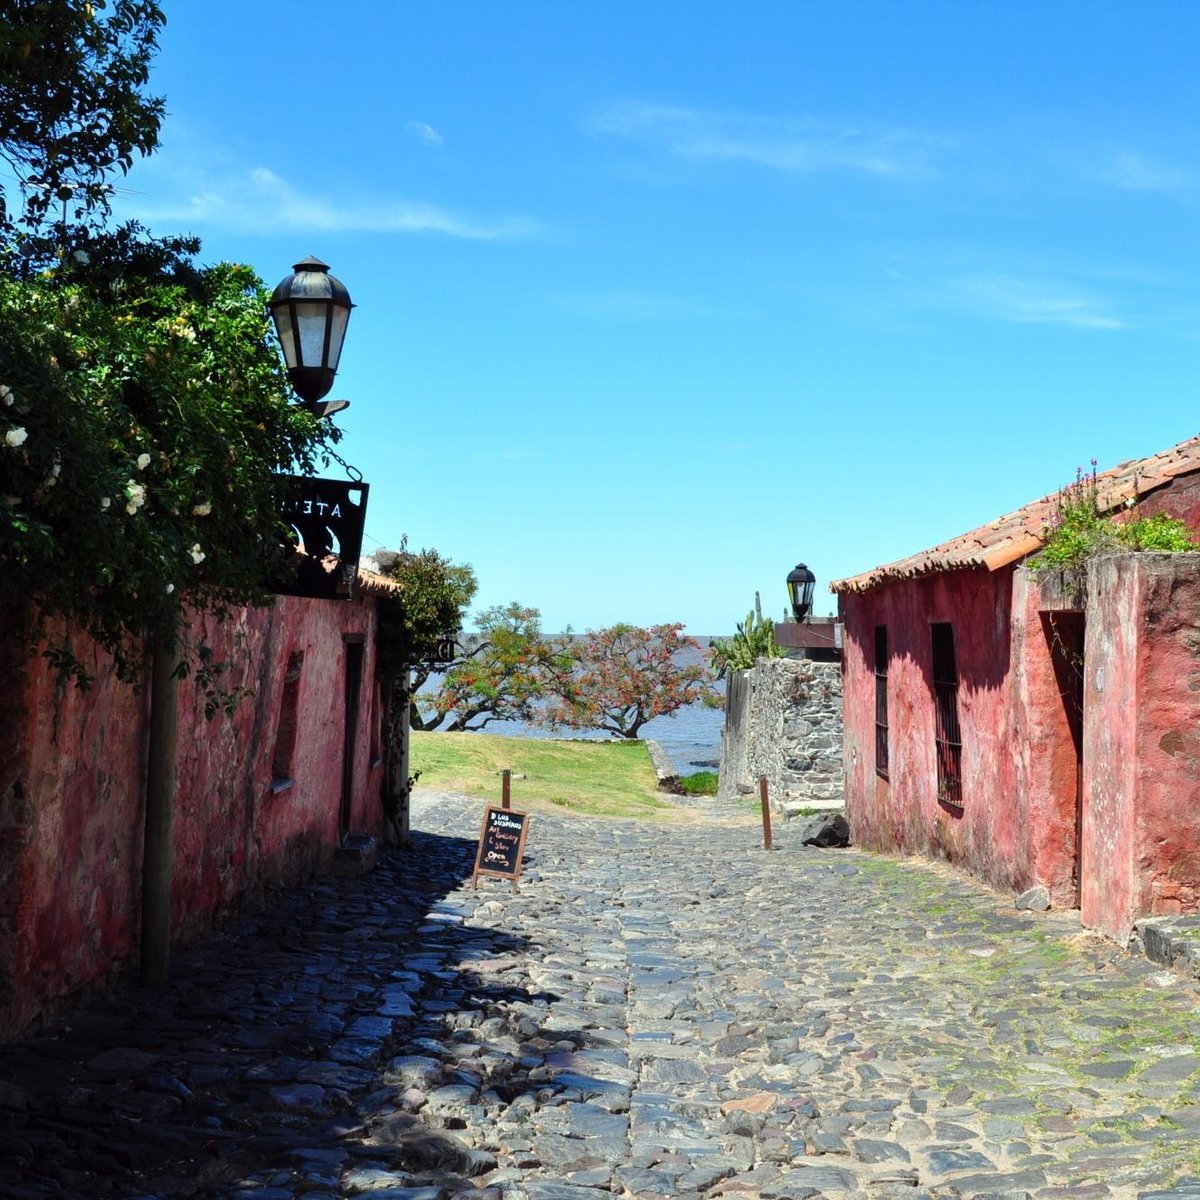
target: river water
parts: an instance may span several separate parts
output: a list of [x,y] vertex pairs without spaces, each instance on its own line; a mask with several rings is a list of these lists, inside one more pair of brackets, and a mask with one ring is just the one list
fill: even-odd
[[[674,715],[654,718],[641,728],[640,738],[657,741],[680,775],[685,775],[700,770],[717,770],[724,717],[723,709],[713,709],[698,703],[679,710]],[[492,720],[481,732],[504,736],[540,738],[545,739],[564,738],[607,739],[610,735],[597,731],[549,731],[521,722],[504,722]],[[684,650],[676,657],[679,664],[707,663],[708,638],[697,638],[701,650]],[[724,694],[724,679],[714,685]],[[437,684],[435,676],[426,686],[426,690]]]

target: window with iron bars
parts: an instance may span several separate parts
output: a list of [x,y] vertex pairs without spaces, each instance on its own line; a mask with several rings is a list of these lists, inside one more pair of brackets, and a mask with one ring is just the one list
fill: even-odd
[[931,627],[933,659],[933,681],[935,708],[935,740],[937,764],[938,801],[960,809],[963,805],[961,771],[961,737],[958,707],[958,676],[952,627],[949,623],[933,623]]
[[875,769],[878,776],[888,778],[889,765],[888,746],[888,704],[887,691],[888,649],[887,630],[886,626],[876,626],[874,631],[875,643]]

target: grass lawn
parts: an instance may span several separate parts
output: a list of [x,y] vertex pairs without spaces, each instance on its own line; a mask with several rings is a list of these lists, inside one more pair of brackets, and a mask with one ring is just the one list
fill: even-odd
[[459,791],[499,803],[502,792],[501,771],[506,768],[512,772],[511,805],[518,810],[554,807],[583,815],[662,818],[678,814],[677,807],[657,793],[657,776],[644,742],[608,742],[573,740],[559,741],[468,733],[412,732],[411,739],[412,768],[421,772],[416,789]]

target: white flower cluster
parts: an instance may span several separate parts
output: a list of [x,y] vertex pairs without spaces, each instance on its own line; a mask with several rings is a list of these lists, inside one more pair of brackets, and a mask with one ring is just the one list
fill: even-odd
[[[10,448],[20,447],[26,440],[28,436],[26,428],[18,426],[6,431],[4,439],[6,446]],[[0,403],[5,407],[11,407],[15,404],[16,398],[11,388],[7,385],[0,385]]]
[[145,487],[131,478],[127,483],[124,490],[127,502],[126,508],[127,514],[134,515],[145,502],[146,496]]
[[206,556],[199,543],[195,543],[191,548],[189,552],[194,564],[198,564],[204,560]]

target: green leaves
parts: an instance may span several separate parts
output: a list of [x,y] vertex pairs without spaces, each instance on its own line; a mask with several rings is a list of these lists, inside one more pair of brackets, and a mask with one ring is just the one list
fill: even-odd
[[[0,554],[8,592],[36,600],[40,617],[32,636],[46,632],[51,617],[66,617],[113,653],[122,672],[134,672],[144,635],[171,627],[181,603],[195,610],[269,601],[268,587],[288,531],[277,515],[273,472],[310,469],[333,432],[290,403],[276,348],[267,335],[264,291],[253,271],[229,264],[146,275],[127,257],[120,290],[113,291],[106,277],[57,272],[26,281],[0,276]],[[96,246],[98,258],[117,253],[107,242]]]
[[375,557],[389,563],[383,573],[400,586],[397,591],[379,594],[379,627],[377,671],[381,678],[390,682],[396,679],[404,668],[412,668],[433,657],[441,641],[457,635],[478,585],[470,565],[457,565],[430,548],[413,554],[403,545],[399,552],[382,551]]
[[747,615],[745,621],[737,625],[735,635],[728,639],[713,639],[710,649],[710,662],[713,670],[718,676],[728,671],[752,669],[759,658],[783,656],[783,651],[776,643],[774,633],[774,622],[762,618],[760,594],[755,592],[755,609]]
[[[78,222],[108,213],[111,175],[128,171],[136,154],[147,154],[156,147],[164,106],[162,98],[143,95],[164,16],[158,4],[147,0],[8,0],[0,9],[0,154],[19,181],[24,212],[21,221],[34,232],[49,221]],[[0,229],[15,227],[17,207],[5,193],[5,180],[0,177]]]
[[1161,513],[1118,521],[1112,512],[1102,511],[1098,498],[1095,459],[1090,474],[1078,468],[1074,482],[1059,491],[1053,522],[1043,530],[1044,546],[1027,564],[1034,573],[1050,571],[1078,571],[1097,555],[1124,550],[1139,551],[1183,552],[1198,549],[1190,529],[1183,521]]
[[565,638],[549,638],[541,633],[539,610],[513,602],[507,605],[492,607],[477,615],[477,631],[461,658],[447,668],[438,690],[427,698],[413,725],[426,730],[443,726],[449,731],[480,730],[493,720],[532,720],[553,679],[570,670],[571,661]]
[[556,678],[551,688],[554,698],[542,714],[542,721],[549,726],[598,729],[619,737],[636,738],[644,723],[656,717],[669,715],[696,702],[719,704],[719,695],[706,680],[706,669],[698,664],[683,665],[678,660],[679,651],[699,649],[695,640],[681,635],[682,625],[677,623],[643,627],[622,623],[590,633],[571,645],[572,671]]

